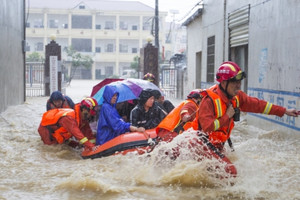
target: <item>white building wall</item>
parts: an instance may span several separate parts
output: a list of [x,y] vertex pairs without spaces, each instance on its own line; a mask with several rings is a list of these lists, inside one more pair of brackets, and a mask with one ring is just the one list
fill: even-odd
[[[101,69],[101,76],[104,77],[106,71],[112,72],[111,70],[107,70],[105,63],[114,63],[113,75],[119,76],[124,70],[120,64],[133,62],[135,56],[139,56],[140,49],[147,43],[146,40],[150,34],[150,27],[154,13],[154,9],[140,10],[132,11],[130,7],[128,11],[124,10],[120,11],[116,10],[96,10],[87,8],[85,9],[67,9],[62,7],[61,9],[49,8],[37,8],[30,6],[27,22],[31,25],[26,30],[27,41],[29,46],[31,46],[29,54],[35,51],[34,46],[36,43],[40,41],[47,45],[47,42],[52,34],[56,35],[56,42],[63,41],[62,50],[66,45],[65,39],[67,39],[67,44],[69,47],[72,43],[72,39],[91,39],[92,43],[91,52],[88,54],[93,57],[94,62],[92,69],[92,79],[96,78],[95,74],[97,70]],[[76,15],[91,16],[92,22],[92,28],[87,29],[79,28],[72,28],[72,16]],[[160,46],[165,46],[164,33],[165,30],[164,23],[161,23],[159,36],[160,42]],[[124,52],[120,52],[120,44],[124,45],[128,45],[128,53]],[[57,28],[49,28],[51,19],[55,19],[57,23]],[[167,14],[166,12],[160,12],[160,22],[164,22]],[[108,42],[113,44],[113,52],[106,52]],[[127,29],[119,27],[121,22],[126,22]],[[101,47],[101,52],[96,52],[96,47]],[[64,52],[62,51],[62,60],[66,60]],[[44,51],[38,51],[43,55]],[[135,54],[135,48],[138,48]],[[68,23],[67,27],[63,26]]]
[[[195,59],[194,55],[198,48],[190,45],[199,45],[199,49],[202,48],[202,73],[203,87],[208,86],[205,79],[206,75],[207,37],[215,35],[215,71],[223,60],[229,60],[229,51],[228,14],[238,9],[250,4],[250,11],[248,53],[248,73],[247,77],[248,85],[248,94],[281,106],[288,108],[295,108],[300,110],[300,69],[299,65],[300,53],[300,16],[299,12],[300,8],[300,1],[294,0],[287,1],[283,0],[227,0],[220,3],[220,1],[204,0],[204,5],[202,17],[199,17],[187,27],[188,37],[188,66],[191,70]],[[249,123],[265,129],[275,129],[292,133],[300,132],[300,118],[288,117],[289,116],[280,117],[249,113],[246,116]],[[194,39],[194,35],[202,30],[202,46],[200,46],[198,39]],[[198,30],[193,27],[194,23],[202,24],[202,27]],[[224,28],[224,2],[226,2],[226,6],[225,29]],[[193,82],[189,80],[187,88],[193,88]],[[188,72],[190,76],[194,72]]]
[[[202,25],[202,21],[200,20],[196,20],[190,24],[188,28],[189,28],[189,31],[187,31],[187,60],[187,75],[184,81],[185,81],[184,96],[187,96],[191,90],[195,89],[196,85],[196,79],[200,79],[199,78],[203,80],[203,77],[198,77],[196,73],[195,74],[196,68],[196,53],[199,52],[203,52],[202,44],[203,32],[201,29]],[[201,17],[202,16],[198,17],[201,18]]]

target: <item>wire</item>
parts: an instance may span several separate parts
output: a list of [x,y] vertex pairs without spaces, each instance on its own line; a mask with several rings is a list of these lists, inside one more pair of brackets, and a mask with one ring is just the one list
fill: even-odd
[[197,7],[197,6],[202,4],[203,6],[203,0],[200,0],[199,2],[194,5],[195,6],[191,8],[181,19],[175,21],[179,22],[186,18],[190,13],[191,11],[192,13],[193,9]]

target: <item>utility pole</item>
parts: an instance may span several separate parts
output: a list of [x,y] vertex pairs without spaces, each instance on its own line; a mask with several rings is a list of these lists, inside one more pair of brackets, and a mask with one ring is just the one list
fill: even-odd
[[158,4],[158,0],[155,0],[155,47],[158,48],[158,52],[159,50],[159,19]]

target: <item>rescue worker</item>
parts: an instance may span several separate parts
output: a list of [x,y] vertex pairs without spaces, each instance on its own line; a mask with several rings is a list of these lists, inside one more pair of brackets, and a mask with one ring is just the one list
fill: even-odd
[[146,73],[143,78],[143,80],[148,80],[146,81],[154,82],[155,80],[155,76],[151,73]]
[[187,97],[188,98],[184,101],[169,114],[158,126],[156,130],[158,135],[159,139],[163,141],[169,142],[173,140],[173,138],[182,133],[182,132],[191,128],[198,130],[198,124],[197,120],[195,120],[197,113],[199,104],[201,101],[204,93],[203,90],[198,89],[194,89],[196,90],[191,91]]
[[151,89],[145,89],[147,90],[143,90],[139,96],[138,104],[132,109],[130,116],[130,121],[133,126],[138,126],[143,127],[146,129],[151,129],[157,127],[157,126],[165,117],[166,116],[164,112],[155,104],[154,103],[154,95]]
[[[199,127],[206,134],[201,137],[203,142],[214,152],[221,157],[225,157],[222,153],[224,144],[230,137],[231,132],[234,126],[234,121],[239,120],[239,111],[248,112],[259,113],[271,115],[276,115],[281,117],[285,114],[292,116],[297,117],[297,113],[295,109],[287,109],[277,105],[273,105],[272,103],[252,97],[241,91],[241,81],[246,77],[245,73],[241,71],[240,67],[236,63],[228,61],[221,64],[216,74],[216,80],[220,83],[213,86],[207,90],[207,96],[204,97],[199,107],[198,117]],[[236,174],[236,168],[232,165],[225,170],[235,176]]]
[[132,131],[133,132],[137,131],[138,132],[143,132],[146,130],[142,127],[137,127],[132,125],[131,126],[129,122],[125,122],[119,114],[116,108],[116,104],[119,96],[119,93],[117,92],[115,87],[113,87],[106,85],[106,86],[103,93],[103,97],[104,101],[101,108],[99,117],[98,124],[96,139],[96,143],[97,145],[101,145],[110,140],[126,132]]
[[56,108],[70,108],[74,109],[74,103],[70,97],[66,96],[65,96],[59,91],[55,91],[49,96],[51,97],[47,100],[46,107],[47,111]]
[[90,151],[94,146],[95,138],[93,133],[90,127],[89,123],[96,114],[98,105],[96,100],[91,97],[83,99],[80,103],[75,105],[74,109],[61,108],[57,109],[52,109],[44,113],[38,131],[40,135],[43,142],[48,145],[57,144],[68,143],[73,135],[86,149],[87,147]]
[[162,109],[164,111],[165,115],[166,115],[171,112],[174,108],[174,106],[169,100],[165,100],[163,95],[162,95],[160,91],[156,90],[153,90],[152,92],[154,96],[155,100],[155,103],[157,103],[158,107]]

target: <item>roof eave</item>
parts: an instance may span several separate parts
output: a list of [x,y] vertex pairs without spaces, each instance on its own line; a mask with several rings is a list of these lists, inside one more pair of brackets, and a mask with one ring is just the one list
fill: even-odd
[[195,12],[182,23],[182,26],[187,26],[191,23],[197,18],[202,15],[202,12],[203,8],[198,8]]

